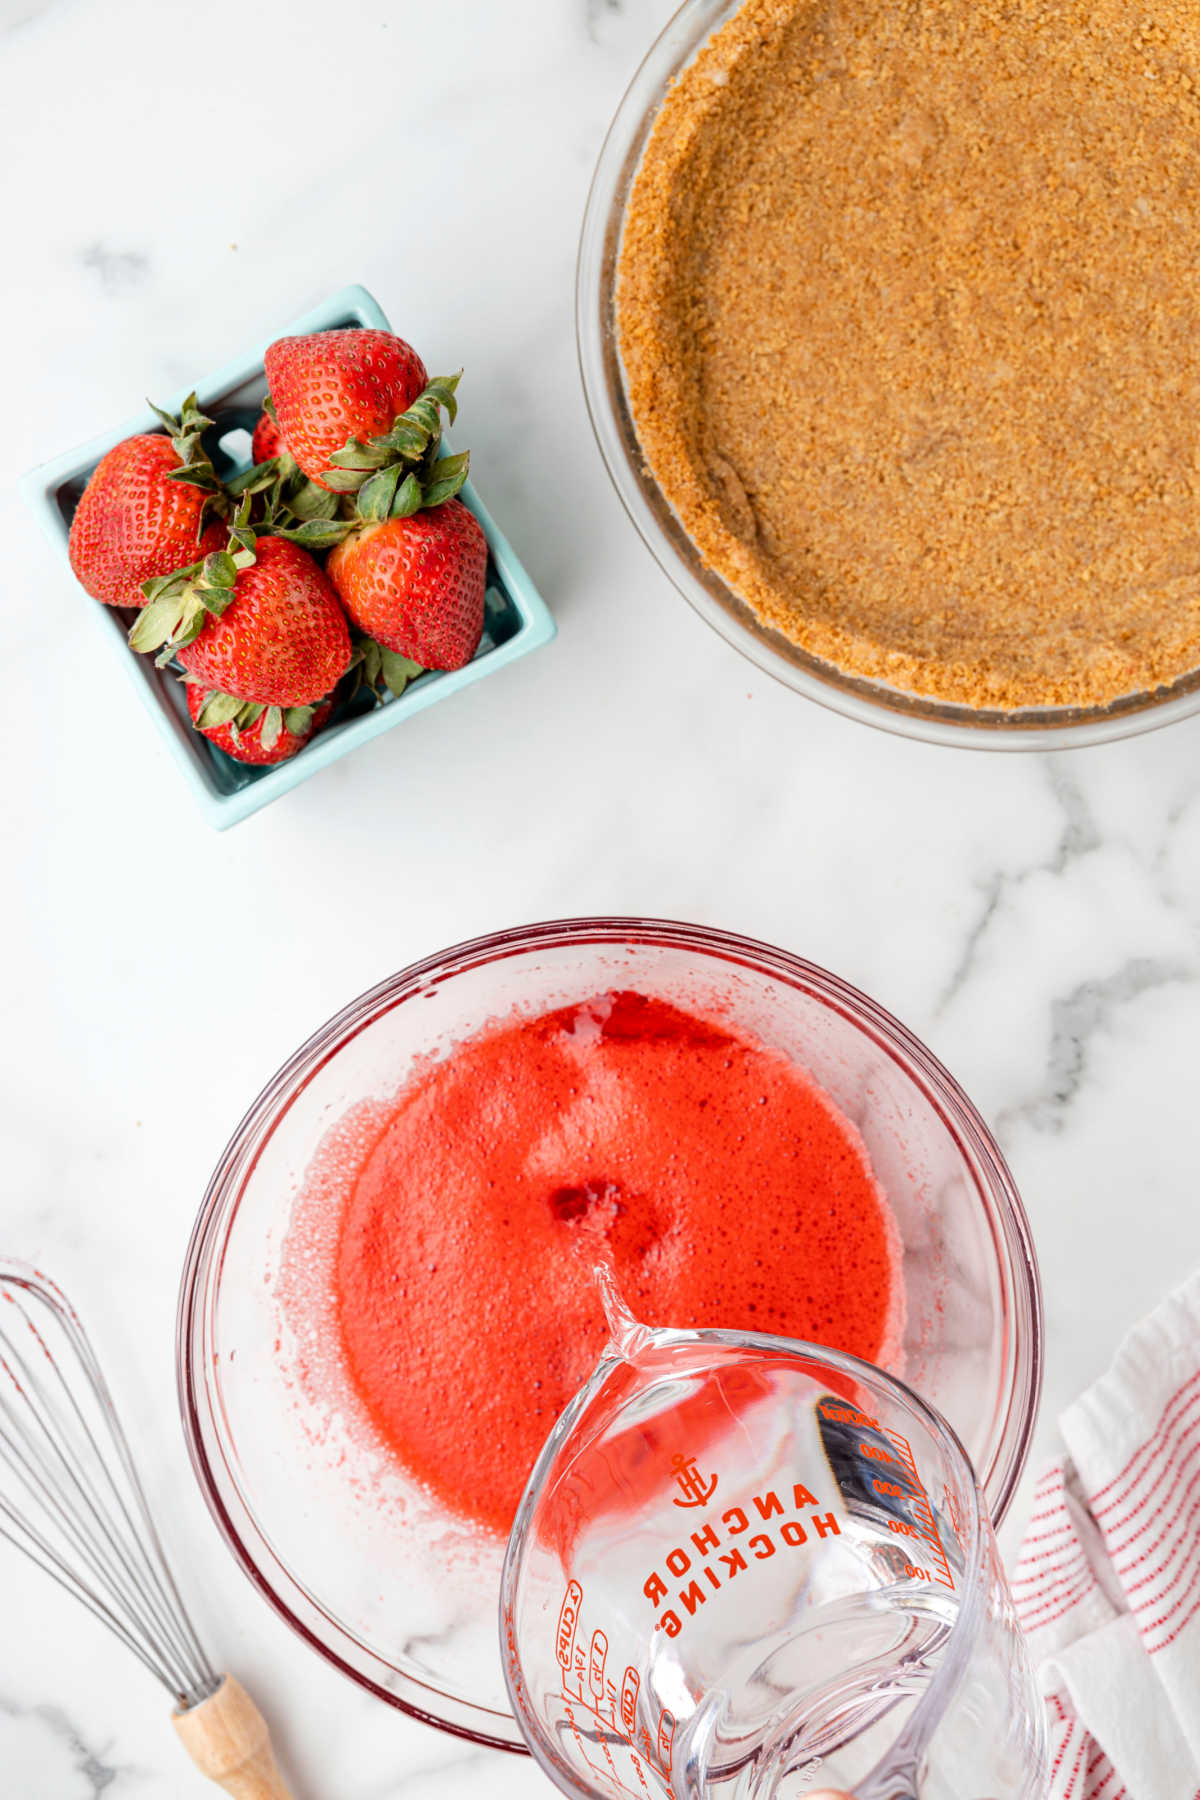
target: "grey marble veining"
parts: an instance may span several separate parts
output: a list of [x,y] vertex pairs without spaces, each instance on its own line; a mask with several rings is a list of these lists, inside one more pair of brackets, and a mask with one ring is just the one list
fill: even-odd
[[967,932],[960,957],[938,1001],[937,1011],[944,1011],[960,994],[972,972],[978,951],[992,923],[1014,889],[1038,871],[1057,876],[1065,873],[1074,859],[1099,847],[1102,840],[1087,805],[1086,797],[1071,776],[1066,755],[1041,759],[1050,791],[1063,816],[1061,830],[1048,855],[1031,865],[1014,869],[997,869],[983,880],[979,915]]
[[994,1122],[1001,1137],[1018,1120],[1027,1120],[1035,1129],[1060,1133],[1068,1126],[1068,1108],[1086,1079],[1089,1044],[1097,1032],[1119,1030],[1119,1009],[1146,994],[1171,983],[1195,981],[1196,967],[1167,959],[1133,957],[1104,979],[1085,981],[1068,993],[1057,995],[1051,1002],[1052,1035],[1044,1076],[1036,1092],[1015,1107],[1003,1109]]
[[[89,1800],[102,1800],[102,1796],[124,1787],[130,1790],[147,1772],[132,1765],[121,1766],[107,1760],[107,1748],[86,1741],[63,1707],[45,1703],[22,1707],[0,1695],[0,1761],[5,1769],[7,1782],[33,1779],[46,1794],[83,1795]],[[6,1794],[22,1792],[19,1787],[5,1787]]]
[[[1041,1070],[1030,1068],[1031,1091],[1001,1108],[992,1121],[1002,1139],[1021,1121],[1043,1131],[1062,1132],[1067,1122],[1068,1110],[1086,1077],[1089,1045],[1096,1033],[1120,1030],[1119,1009],[1166,984],[1195,981],[1200,973],[1200,933],[1193,932],[1193,953],[1160,955],[1135,954],[1122,958],[1112,969],[1070,985],[1050,998],[1050,1038]],[[1052,797],[1061,814],[1061,831],[1047,853],[1022,866],[997,868],[981,880],[979,912],[964,936],[961,954],[937,1002],[935,1014],[944,1014],[969,988],[979,957],[996,922],[1015,906],[1015,898],[1032,877],[1068,878],[1080,861],[1106,848],[1106,839],[1074,774],[1081,766],[1080,758],[1061,755],[1041,760]],[[1145,875],[1157,889],[1169,834],[1186,812],[1188,801],[1179,801],[1168,812],[1162,839],[1145,866]]]

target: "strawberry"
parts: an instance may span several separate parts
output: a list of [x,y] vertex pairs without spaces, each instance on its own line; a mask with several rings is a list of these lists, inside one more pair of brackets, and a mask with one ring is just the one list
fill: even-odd
[[250,501],[246,498],[230,536],[231,547],[150,586],[149,603],[130,633],[130,646],[142,653],[160,649],[159,665],[177,655],[182,666],[207,686],[246,701],[286,707],[316,702],[331,690],[350,663],[351,647],[347,623],[330,582],[308,552],[279,536],[257,536],[248,524]]
[[74,513],[69,538],[69,557],[76,576],[89,594],[106,605],[141,608],[145,603],[143,584],[224,546],[226,534],[219,522],[205,523],[209,511],[226,507],[222,490],[200,445],[200,435],[209,422],[197,409],[194,395],[184,405],[181,421],[160,412],[172,435],[144,434],[123,441],[107,453],[93,473]]
[[327,479],[334,457],[354,444],[361,448],[388,432],[421,394],[428,380],[423,362],[406,342],[390,333],[372,329],[345,329],[280,339],[267,349],[264,366],[281,433],[302,471],[318,484],[341,491],[338,482]]
[[453,498],[410,515],[365,522],[332,550],[327,563],[327,574],[353,622],[380,645],[427,668],[454,670],[470,661],[480,641],[484,621],[487,545],[481,526],[461,501]]
[[276,419],[265,406],[254,429],[252,440],[252,462],[257,465],[279,456],[286,447]]
[[185,687],[189,713],[195,728],[228,755],[243,763],[261,766],[283,762],[298,752],[324,725],[333,709],[332,696],[315,708],[308,706],[283,709],[244,702],[190,680]]
[[310,554],[280,538],[264,537],[257,540],[254,565],[237,573],[232,601],[178,656],[184,667],[211,685],[250,701],[289,706],[317,701],[333,687],[349,663],[351,646],[347,624],[330,583]]

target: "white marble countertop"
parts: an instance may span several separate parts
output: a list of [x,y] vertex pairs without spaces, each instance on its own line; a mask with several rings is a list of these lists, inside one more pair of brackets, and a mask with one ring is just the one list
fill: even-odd
[[[1057,1410],[1104,1366],[1121,1332],[1200,1259],[1195,1073],[1200,1027],[1200,720],[1096,752],[1009,757],[923,748],[841,721],[758,675],[691,614],[645,552],[612,493],[588,426],[575,368],[572,269],[586,185],[609,115],[672,0],[357,0],[169,8],[148,0],[1,0],[0,120],[6,141],[3,488],[5,951],[2,1111],[5,1182],[0,1250],[45,1263],[73,1293],[101,1345],[204,1634],[270,1711],[298,1800],[507,1800],[551,1791],[525,1760],[477,1749],[389,1712],[317,1660],[254,1595],[219,1540],[188,1473],[174,1397],[173,1321],[181,1257],[207,1176],[242,1108],[300,1039],[351,996],[405,963],[473,933],[541,917],[612,910],[693,919],[764,937],[826,964],[888,1005],[944,1058],[1000,1134],[1033,1221],[1045,1285],[1049,1354],[1038,1456],[1052,1447]],[[472,447],[476,481],[558,615],[556,645],[368,745],[223,837],[203,825],[147,721],[105,668],[76,590],[10,490],[19,470],[121,420],[146,395],[168,394],[351,280],[364,281],[433,367],[466,365],[459,441]],[[209,1792],[181,1761],[158,1689],[49,1583],[0,1553],[0,1791],[10,1800],[138,1800]]]

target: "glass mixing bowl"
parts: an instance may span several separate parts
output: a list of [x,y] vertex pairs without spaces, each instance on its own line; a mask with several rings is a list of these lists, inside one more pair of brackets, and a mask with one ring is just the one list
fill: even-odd
[[576,316],[579,356],[588,409],[597,441],[620,499],[656,560],[694,610],[752,663],[798,693],[858,721],[927,741],[972,748],[1039,750],[1097,744],[1174,722],[1200,711],[1200,668],[1160,690],[1128,696],[1103,708],[1026,709],[1007,713],[938,702],[843,672],[808,653],[759,621],[753,610],[702,561],[644,462],[629,409],[616,332],[616,273],[627,200],[665,90],[713,32],[736,11],[741,0],[686,0],[648,51],[615,116],[597,163],[584,218],[577,269]]
[[504,1748],[524,1748],[507,1704],[498,1648],[497,1613],[503,1544],[481,1539],[344,1440],[335,1421],[313,1417],[282,1331],[275,1287],[295,1196],[326,1134],[356,1103],[392,1095],[420,1059],[438,1055],[513,1009],[534,1014],[620,986],[691,1005],[719,1004],[730,1022],[804,1065],[859,1129],[900,1228],[907,1307],[906,1339],[894,1370],[950,1420],[972,1458],[994,1520],[1002,1519],[1028,1452],[1040,1392],[1042,1349],[1040,1291],[1027,1220],[1001,1154],[973,1106],[937,1060],[893,1018],[851,986],[797,957],[756,942],[692,925],[618,918],[547,923],[482,937],[412,966],[357,999],[302,1046],[251,1106],[215,1170],[188,1249],[178,1319],[178,1373],[184,1425],[196,1474],[218,1524],[246,1573],[288,1623],[343,1671],[395,1706],[453,1732]]

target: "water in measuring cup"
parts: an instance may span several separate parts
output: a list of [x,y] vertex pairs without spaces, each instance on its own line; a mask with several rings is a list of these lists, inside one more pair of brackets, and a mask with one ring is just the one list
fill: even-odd
[[[903,1594],[890,1588],[852,1595],[827,1605],[807,1622],[803,1638],[792,1638],[745,1676],[731,1705],[723,1696],[702,1702],[681,1739],[682,1763],[665,1789],[675,1794],[700,1792],[727,1800],[798,1800],[816,1787],[854,1788],[885,1755],[939,1667],[957,1609],[955,1601]],[[725,1679],[738,1681],[733,1669]]]
[[962,1560],[950,1491],[931,1499],[903,1432],[870,1412],[851,1384],[840,1394],[789,1357],[696,1351],[633,1320],[608,1273],[599,1272],[615,1346],[623,1359],[582,1430],[582,1441],[541,1499],[537,1523],[541,1543],[527,1552],[528,1593],[554,1642],[537,1705],[589,1791],[603,1796],[709,1795],[726,1800],[795,1800],[815,1787],[854,1785],[875,1765],[927,1688],[940,1663],[959,1604]]

